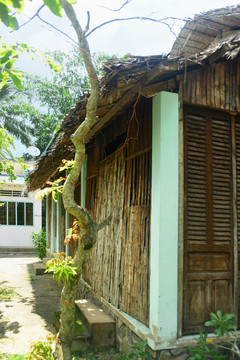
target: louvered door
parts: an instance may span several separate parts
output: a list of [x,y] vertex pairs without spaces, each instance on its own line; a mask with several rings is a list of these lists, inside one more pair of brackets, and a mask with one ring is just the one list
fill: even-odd
[[210,312],[216,312],[219,308],[224,312],[231,312],[235,310],[234,300],[235,296],[234,283],[234,258],[233,209],[232,128],[230,115],[196,108],[186,107],[184,115],[185,168],[184,173],[185,182],[184,245],[184,277],[183,334],[192,334],[204,330],[204,324],[209,318]]

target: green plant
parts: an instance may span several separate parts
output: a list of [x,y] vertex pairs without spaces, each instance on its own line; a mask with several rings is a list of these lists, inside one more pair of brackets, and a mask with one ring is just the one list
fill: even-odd
[[206,333],[200,333],[199,337],[197,341],[198,346],[189,348],[190,352],[193,355],[188,359],[191,360],[205,360],[212,359],[221,360],[226,358],[226,356],[224,355],[219,355],[217,351],[214,347],[210,345],[212,343],[211,339],[208,339],[208,334]]
[[[215,328],[213,333],[216,335],[216,339],[208,338],[208,333],[200,333],[199,338],[195,340],[197,340],[197,347],[190,347],[189,349],[192,356],[188,360],[205,360],[212,359],[219,360],[226,359],[228,356],[219,354],[219,349],[225,349],[231,352],[240,357],[240,352],[237,343],[236,327],[235,322],[235,314],[229,314],[227,313],[223,315],[219,309],[216,314],[211,312],[210,316],[210,320],[205,323],[206,326],[210,326]],[[224,336],[232,336],[232,340],[224,341],[225,345],[223,345],[217,341]]]
[[145,359],[146,360],[153,360],[153,358],[151,354],[150,354],[148,350],[147,342],[146,340],[139,343],[135,343],[135,344],[131,346],[132,351],[131,352],[128,356],[127,359],[130,360],[141,360]]
[[28,360],[36,360],[40,359],[49,360],[54,360],[53,351],[53,346],[56,340],[57,340],[54,334],[49,333],[46,337],[46,341],[45,339],[40,339],[36,341],[33,342],[30,347],[30,352],[26,355],[25,359]]
[[35,251],[37,255],[40,259],[43,259],[46,255],[46,246],[47,248],[46,241],[46,234],[44,230],[42,228],[39,233],[36,233],[32,232],[31,234],[31,238],[35,248]]
[[38,280],[38,278],[34,276],[33,277],[30,273],[27,278],[28,281],[33,281]]
[[46,263],[46,271],[44,271],[48,273],[52,272],[53,274],[53,279],[58,281],[59,285],[60,284],[62,280],[65,284],[65,282],[73,279],[73,277],[77,275],[77,271],[80,270],[76,267],[72,266],[72,259],[70,256],[66,258],[63,256],[67,255],[65,253],[61,253],[59,254],[55,254],[56,257],[53,258]]
[[205,325],[207,326],[211,326],[215,327],[214,334],[218,337],[226,335],[230,335],[233,330],[236,330],[236,326],[235,324],[236,320],[235,318],[235,314],[229,314],[227,313],[223,316],[222,311],[218,310],[216,314],[211,312],[210,317],[211,320],[206,322]]

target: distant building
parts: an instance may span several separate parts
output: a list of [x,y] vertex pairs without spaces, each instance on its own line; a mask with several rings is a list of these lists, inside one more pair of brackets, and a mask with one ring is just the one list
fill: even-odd
[[32,241],[30,237],[32,232],[39,232],[42,226],[42,221],[41,200],[34,201],[35,197],[36,191],[28,193],[24,191],[26,177],[28,172],[34,168],[34,162],[25,162],[29,169],[25,172],[18,163],[14,163],[15,174],[17,175],[17,179],[13,181],[10,181],[8,175],[4,173],[0,174],[0,186],[0,252],[2,248],[20,248],[24,249],[33,247]]

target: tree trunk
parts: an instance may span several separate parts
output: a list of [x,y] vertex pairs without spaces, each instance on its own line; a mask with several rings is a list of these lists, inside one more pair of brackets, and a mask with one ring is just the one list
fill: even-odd
[[73,266],[79,269],[76,276],[71,280],[65,282],[61,296],[61,318],[59,334],[58,333],[59,341],[56,346],[56,358],[59,360],[72,360],[71,349],[75,328],[75,302],[78,283],[83,271],[83,268],[93,247],[96,243],[98,231],[110,223],[110,217],[104,220],[101,224],[97,224],[87,210],[82,208],[75,202],[74,195],[75,188],[78,182],[85,155],[85,139],[88,133],[98,120],[96,115],[99,96],[99,82],[92,60],[89,47],[85,35],[78,21],[74,10],[72,6],[64,0],[60,0],[63,8],[66,14],[75,30],[78,37],[79,46],[89,78],[91,87],[91,93],[87,103],[85,119],[72,136],[71,139],[76,149],[74,160],[74,165],[64,184],[62,196],[65,209],[76,218],[80,226],[80,230],[77,250],[73,260]]

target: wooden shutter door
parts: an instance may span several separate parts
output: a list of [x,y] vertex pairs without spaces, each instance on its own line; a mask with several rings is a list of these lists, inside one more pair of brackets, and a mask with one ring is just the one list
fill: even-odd
[[210,312],[216,312],[219,308],[224,312],[234,312],[233,299],[234,284],[233,263],[233,207],[232,201],[233,195],[232,174],[231,120],[229,115],[219,112],[213,112],[203,109],[186,107],[184,114],[185,169],[184,174],[185,181],[184,246],[184,289],[183,312],[183,334],[193,334],[204,330],[204,324],[209,318]]

